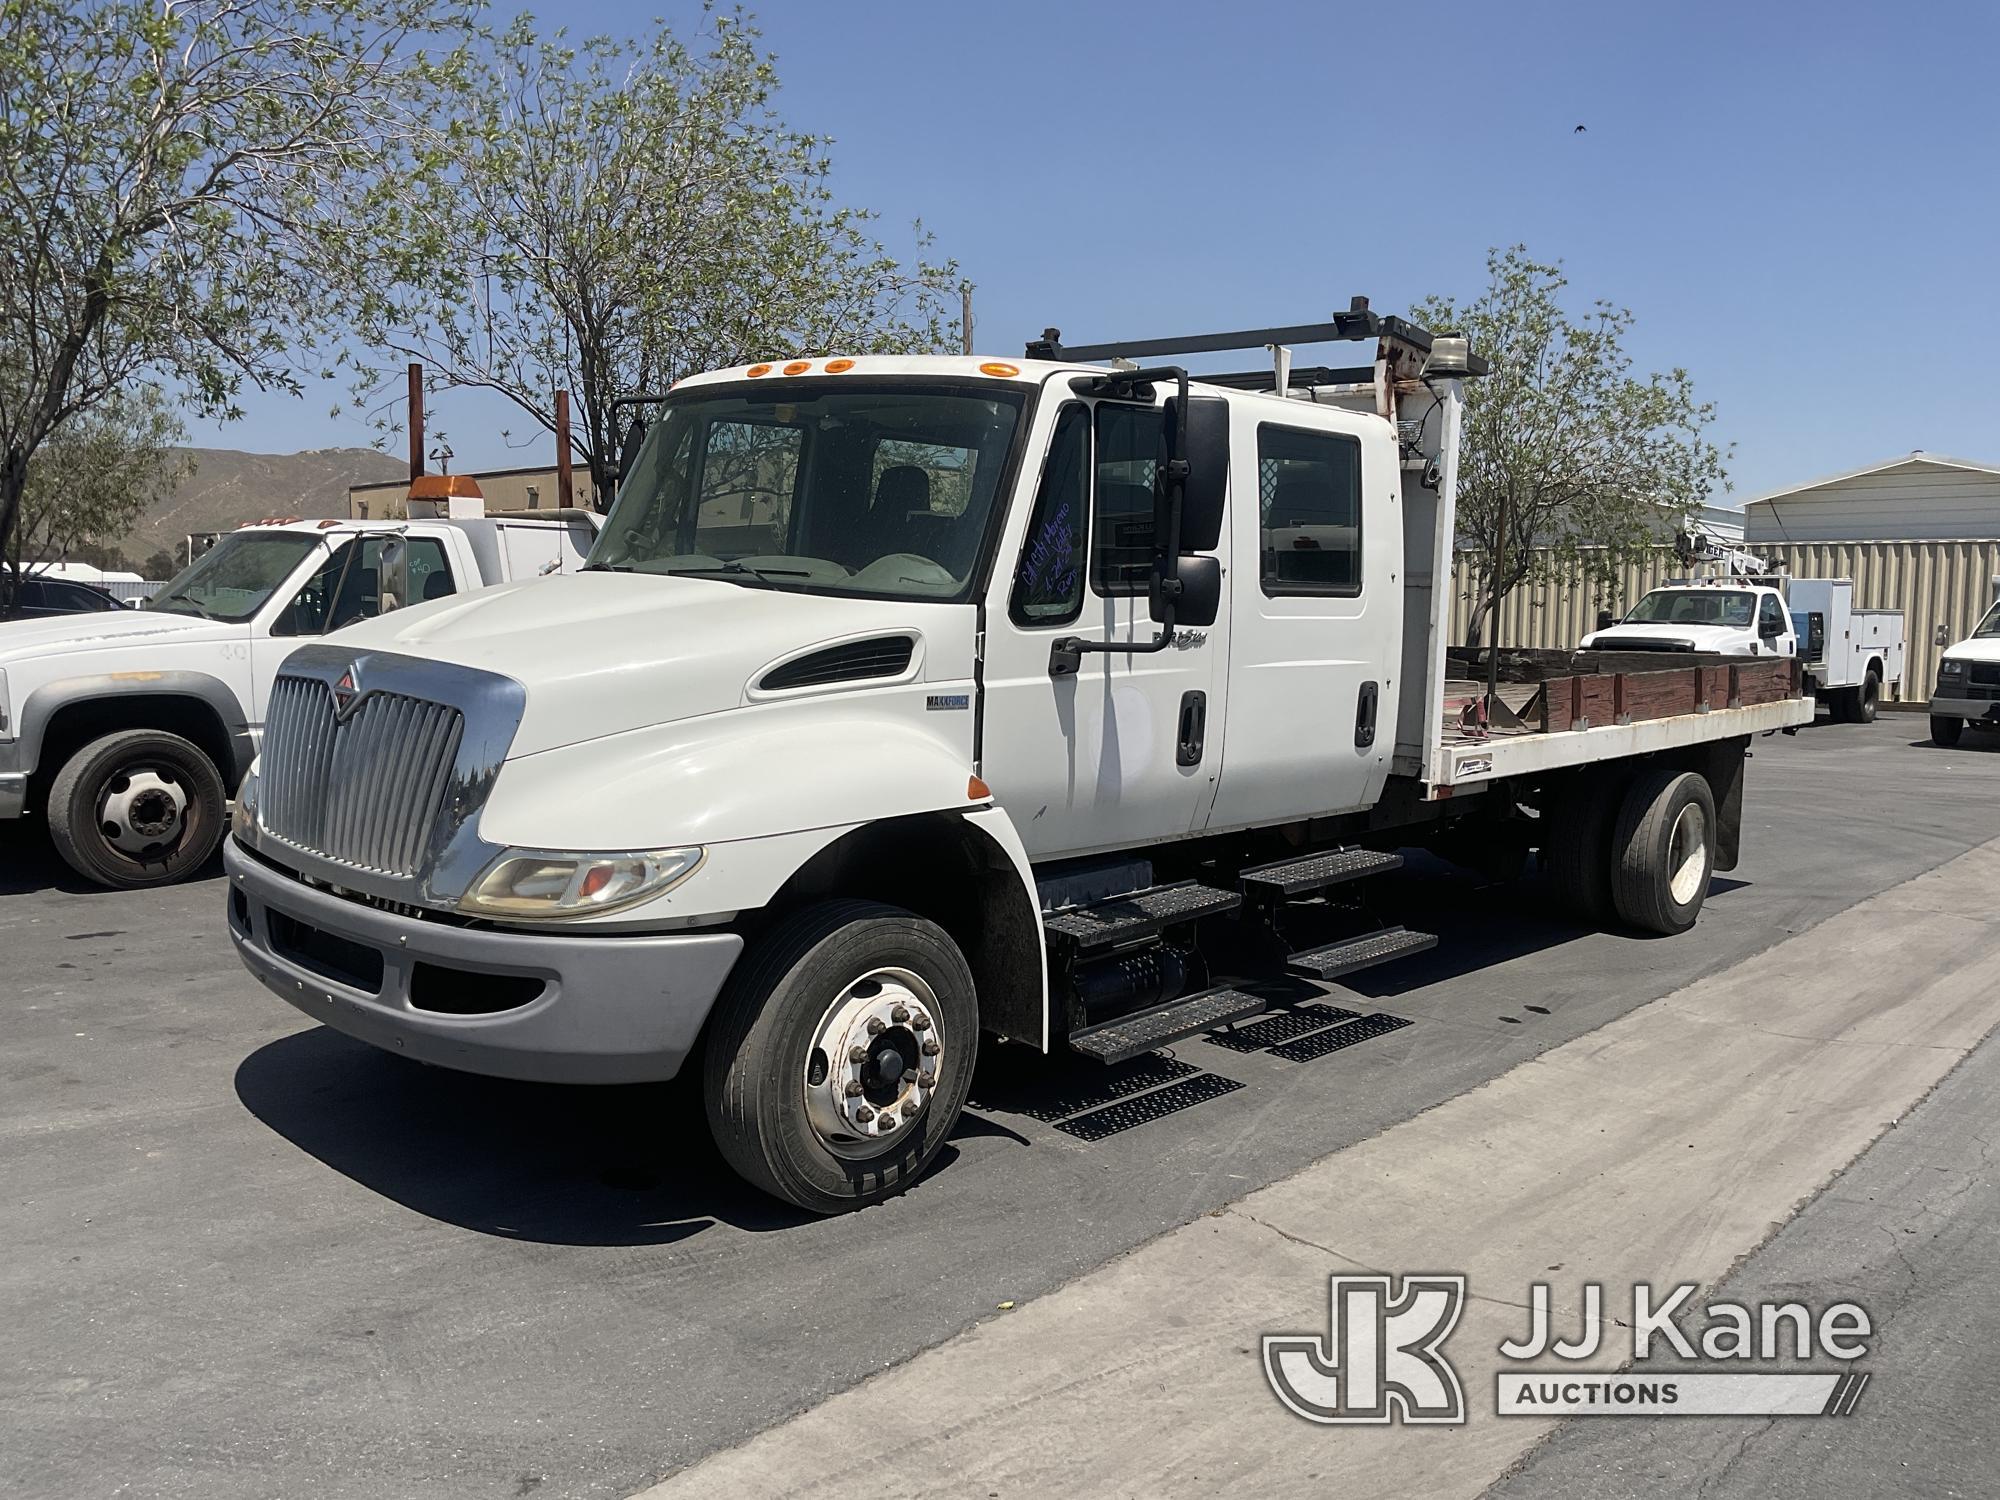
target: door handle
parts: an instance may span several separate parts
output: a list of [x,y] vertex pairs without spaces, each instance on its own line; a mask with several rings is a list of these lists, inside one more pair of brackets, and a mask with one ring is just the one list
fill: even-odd
[[1362,682],[1359,692],[1354,742],[1357,748],[1370,748],[1375,740],[1378,693],[1378,684],[1373,681]]
[[1176,764],[1181,767],[1199,766],[1203,758],[1205,729],[1206,692],[1190,691],[1182,695],[1177,742]]

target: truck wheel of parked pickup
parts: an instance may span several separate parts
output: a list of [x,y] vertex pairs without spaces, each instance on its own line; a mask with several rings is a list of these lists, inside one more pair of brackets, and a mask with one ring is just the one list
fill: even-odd
[[839,899],[799,909],[750,945],[714,1010],[706,1047],[704,1089],[710,1127],[720,1152],[737,1172],[763,1190],[814,1213],[837,1213],[891,1197],[917,1179],[937,1154],[964,1107],[976,1058],[979,1024],[973,977],[959,949],[942,928],[899,907]]
[[1965,728],[1965,720],[1959,717],[1932,714],[1929,719],[1932,743],[1945,748],[1955,747],[1959,743]]
[[1712,789],[1701,774],[1660,766],[1639,775],[1626,790],[1612,834],[1612,898],[1619,916],[1634,927],[1666,935],[1681,933],[1693,925],[1703,903],[1714,867],[1717,818]]
[[216,766],[198,746],[177,735],[154,729],[131,729],[105,735],[84,745],[63,764],[50,785],[46,813],[51,839],[60,855],[79,875],[106,886],[132,889],[163,885],[185,878],[213,856],[224,831],[227,795]]

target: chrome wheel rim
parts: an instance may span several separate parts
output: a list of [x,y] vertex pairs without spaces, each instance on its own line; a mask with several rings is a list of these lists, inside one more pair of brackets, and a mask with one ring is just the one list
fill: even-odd
[[140,862],[165,856],[176,844],[185,830],[190,797],[169,768],[148,765],[123,768],[105,781],[96,808],[96,827],[109,848]]
[[851,1159],[882,1155],[921,1118],[935,1092],[945,1059],[945,1044],[935,992],[917,973],[896,966],[870,970],[843,987],[824,1013],[807,1050],[801,1076],[805,1112],[815,1134],[832,1153]]
[[1677,905],[1686,906],[1695,899],[1704,884],[1707,872],[1706,815],[1698,804],[1692,802],[1682,808],[1675,820],[1669,842],[1668,859],[1670,895]]

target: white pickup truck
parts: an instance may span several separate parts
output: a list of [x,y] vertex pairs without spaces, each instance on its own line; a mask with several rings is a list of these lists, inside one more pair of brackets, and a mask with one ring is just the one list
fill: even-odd
[[1647,593],[1619,623],[1610,623],[1608,615],[1580,644],[1583,650],[1798,656],[1806,685],[1835,718],[1852,722],[1873,722],[1884,687],[1902,682],[1906,652],[1901,611],[1855,608],[1852,581],[1845,579],[1795,579],[1778,576],[1675,581]]
[[[901,1189],[933,1159],[965,1104],[983,1035],[1115,1064],[1289,1003],[1265,981],[1331,978],[1433,945],[1432,935],[1376,924],[1354,892],[1413,843],[1543,852],[1557,891],[1581,911],[1668,933],[1693,924],[1714,871],[1735,863],[1748,739],[1810,720],[1792,658],[1511,682],[1504,729],[1473,684],[1448,682],[1446,634],[1463,380],[1485,367],[1465,346],[1357,304],[1331,324],[1066,351],[1053,331],[1018,360],[882,356],[749,365],[683,380],[635,437],[603,536],[578,575],[400,610],[287,660],[225,854],[229,931],[250,971],[306,1015],[402,1056],[483,1074],[591,1084],[671,1078],[695,1057],[719,1150],[753,1184],[815,1212],[847,1210]],[[1153,355],[1273,347],[1264,369],[1195,381]],[[1360,339],[1374,358],[1351,368],[1291,369],[1289,343]]]
[[280,664],[302,644],[403,603],[435,599],[579,564],[596,536],[596,517],[568,511],[559,519],[259,522],[230,533],[158,592],[144,609],[0,623],[0,820],[42,813],[58,852],[81,876],[107,886],[132,888],[177,882],[210,858],[223,834],[228,798],[253,757]]
[[1970,637],[1949,647],[1942,657],[1929,707],[1932,738],[1936,744],[1948,747],[1957,745],[1966,726],[2000,731],[2000,602],[1996,602],[1977,623]]

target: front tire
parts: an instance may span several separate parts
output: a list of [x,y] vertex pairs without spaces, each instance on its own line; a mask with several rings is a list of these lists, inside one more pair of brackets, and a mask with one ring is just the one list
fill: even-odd
[[978,1012],[973,980],[961,952],[940,926],[897,907],[840,899],[812,905],[787,918],[758,942],[717,1002],[705,1056],[704,1093],[712,1136],[731,1168],[760,1189],[810,1212],[833,1215],[894,1196],[915,1181],[936,1156],[964,1108],[977,1055]]
[[1621,805],[1613,837],[1613,900],[1620,917],[1635,927],[1667,936],[1691,929],[1702,906],[1713,871],[1717,819],[1712,790],[1701,775],[1662,767],[1639,777],[1630,787]]
[[1954,747],[1959,743],[1965,728],[1965,721],[1959,717],[1932,714],[1929,721],[1932,741],[1938,746],[1946,748]]
[[1863,723],[1875,723],[1879,706],[1881,683],[1878,673],[1871,668],[1865,675],[1863,684],[1855,691],[1853,721]]
[[140,729],[116,732],[85,745],[62,766],[52,782],[47,805],[48,830],[59,854],[76,873],[100,885],[121,889],[149,888],[181,881],[201,868],[214,853],[224,832],[227,796],[218,768],[198,746],[165,731]]

